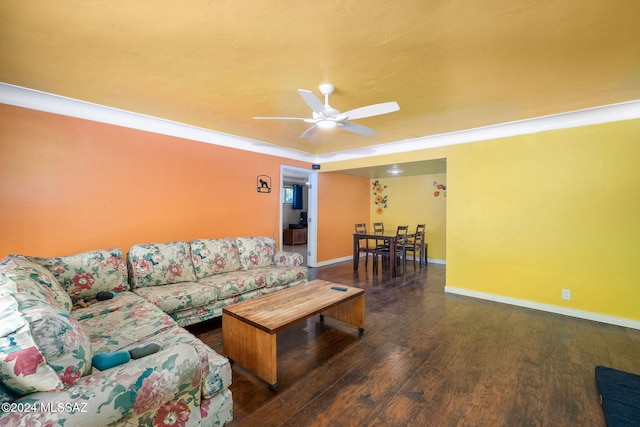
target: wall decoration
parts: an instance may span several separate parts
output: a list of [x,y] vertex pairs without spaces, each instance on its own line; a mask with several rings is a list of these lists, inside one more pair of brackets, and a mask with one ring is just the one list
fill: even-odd
[[271,179],[269,176],[265,175],[258,175],[257,178],[257,191],[260,193],[270,193],[271,191]]
[[442,191],[443,196],[446,197],[447,195],[446,189],[447,189],[446,185],[438,183],[435,181],[434,180],[433,185],[438,189],[433,193],[434,195],[434,197],[439,197]]
[[377,206],[376,211],[377,214],[382,214],[387,206],[388,196],[382,194],[387,187],[386,185],[383,186],[377,179],[372,182],[372,187],[374,199],[374,204]]

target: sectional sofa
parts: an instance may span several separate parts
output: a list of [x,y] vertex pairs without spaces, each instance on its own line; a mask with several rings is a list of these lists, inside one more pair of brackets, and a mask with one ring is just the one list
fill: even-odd
[[[274,239],[267,237],[215,239],[134,245],[130,248],[126,262],[121,249],[96,250],[64,257],[49,258],[9,255],[0,262],[0,422],[3,426],[42,425],[53,426],[146,426],[150,425],[201,426],[224,425],[232,419],[231,370],[229,362],[181,326],[220,316],[223,306],[305,282],[309,276],[299,254],[277,252]],[[151,344],[156,344],[157,352],[98,370],[94,358],[119,354]],[[95,301],[99,292],[109,292],[111,299]],[[84,308],[73,304],[77,300],[92,302]]]
[[224,306],[306,282],[308,278],[307,268],[302,266],[304,258],[298,253],[277,251],[275,239],[269,237],[240,237],[236,238],[212,239],[135,245],[129,249],[127,260],[129,276],[133,291],[154,304],[170,315],[179,325],[184,326],[221,316]]

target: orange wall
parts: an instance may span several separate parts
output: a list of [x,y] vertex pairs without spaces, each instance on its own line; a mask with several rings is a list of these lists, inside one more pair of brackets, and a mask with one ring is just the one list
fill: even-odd
[[[126,251],[134,243],[231,236],[266,235],[279,239],[279,177],[281,164],[310,168],[308,163],[234,149],[0,104],[0,257],[13,253],[43,256],[59,256],[97,248],[120,247]],[[270,175],[274,186],[271,193],[261,194],[256,191],[256,177],[261,174]]]
[[354,223],[369,223],[369,179],[350,176],[337,173],[319,173],[318,178],[318,235],[317,262],[321,262],[351,256],[353,252],[353,243]]

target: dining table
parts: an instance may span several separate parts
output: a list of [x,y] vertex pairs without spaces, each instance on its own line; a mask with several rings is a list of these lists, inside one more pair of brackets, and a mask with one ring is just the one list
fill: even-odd
[[[395,230],[388,230],[390,231],[378,232],[356,233],[353,234],[353,271],[357,271],[359,266],[359,252],[360,240],[364,239],[375,240],[377,245],[381,241],[388,245],[391,258],[390,263],[391,277],[397,277],[397,265],[396,242],[397,234]],[[415,237],[415,233],[409,233],[405,236],[408,239]],[[421,254],[424,254],[424,246],[422,246]],[[422,239],[422,245],[424,245],[424,239]],[[420,263],[422,266],[422,259]]]

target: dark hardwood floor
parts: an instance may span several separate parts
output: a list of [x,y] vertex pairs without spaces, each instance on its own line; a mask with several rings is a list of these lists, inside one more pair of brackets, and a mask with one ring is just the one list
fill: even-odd
[[[357,329],[327,318],[322,324],[317,316],[294,326],[278,335],[278,392],[268,391],[267,385],[237,364],[233,366],[234,421],[228,426],[580,426],[605,426],[594,376],[595,365],[603,365],[640,374],[640,331],[523,308],[444,293],[446,267],[434,264],[414,271],[410,264],[407,273],[394,279],[387,274],[372,275],[361,260],[360,272],[353,273],[351,261],[310,270],[310,276],[365,289],[366,326],[364,336],[359,339]],[[192,326],[190,330],[218,352],[222,353],[222,332],[218,319]]]

